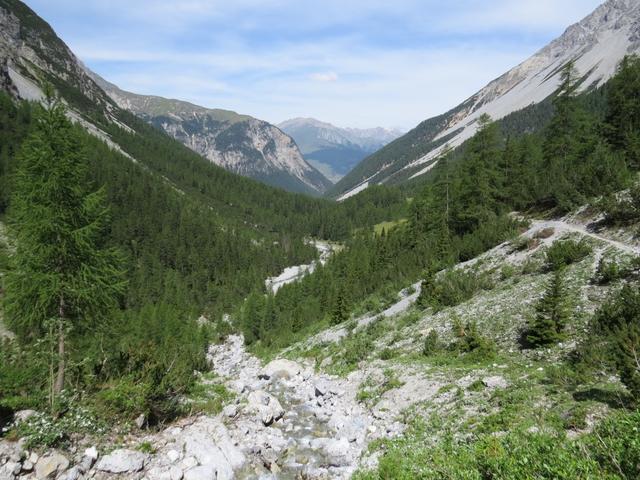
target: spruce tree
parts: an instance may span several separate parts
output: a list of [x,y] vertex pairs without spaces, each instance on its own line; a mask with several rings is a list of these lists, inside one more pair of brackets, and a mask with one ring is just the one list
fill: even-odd
[[536,315],[526,334],[526,340],[528,344],[534,347],[538,347],[551,344],[560,341],[564,336],[564,330],[570,317],[570,308],[569,301],[563,279],[563,271],[559,270],[555,272],[553,277],[548,285],[545,293],[536,306]]
[[345,322],[349,319],[349,309],[347,295],[345,288],[343,286],[338,292],[336,296],[333,308],[331,315],[331,325],[338,325]]
[[67,351],[67,338],[70,331],[89,330],[116,306],[118,297],[126,288],[119,252],[104,246],[105,232],[108,227],[109,215],[104,189],[89,191],[87,179],[87,166],[83,144],[77,129],[66,116],[65,108],[58,100],[48,100],[46,108],[41,108],[33,130],[22,147],[12,192],[10,215],[10,223],[17,245],[12,268],[6,277],[6,314],[9,324],[24,341],[35,340],[47,331],[57,340],[57,372],[51,384],[51,399],[64,388]]
[[610,82],[607,95],[608,111],[606,119],[606,132],[609,143],[617,150],[625,153],[628,165],[636,169],[640,167],[640,58],[636,56],[627,56],[622,61],[615,76]]

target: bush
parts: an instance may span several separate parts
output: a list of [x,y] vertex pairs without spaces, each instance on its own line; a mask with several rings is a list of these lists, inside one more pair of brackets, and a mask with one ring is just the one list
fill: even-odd
[[571,308],[568,294],[564,286],[563,281],[562,270],[556,271],[543,296],[536,305],[536,316],[529,324],[526,332],[524,345],[536,348],[541,346],[548,345],[561,341],[564,337],[564,331],[571,315]]
[[458,305],[472,298],[475,293],[481,289],[488,290],[494,286],[488,274],[484,273],[479,273],[473,270],[468,271],[464,269],[452,269],[442,273],[437,277],[423,282],[421,292],[417,302],[421,308],[430,307],[437,311],[445,307],[449,307]]
[[589,256],[592,252],[591,246],[584,240],[577,242],[573,240],[562,240],[554,243],[549,247],[546,253],[546,260],[547,268],[552,271],[557,271],[564,267],[577,262]]
[[615,260],[607,260],[602,257],[598,263],[594,280],[601,285],[605,285],[617,281],[625,276],[625,271],[618,264]]
[[462,331],[458,330],[458,340],[455,345],[456,349],[470,360],[475,361],[482,361],[494,358],[497,352],[495,342],[481,335],[478,330],[477,326],[475,322],[470,322],[465,325]]
[[599,338],[601,343],[592,345],[597,350],[606,349],[605,357],[617,371],[621,379],[634,398],[640,398],[640,366],[638,362],[640,355],[640,292],[637,288],[626,285],[618,292],[613,295],[595,314],[592,334],[594,338]]
[[423,349],[423,355],[428,357],[434,354],[440,350],[441,346],[439,340],[439,336],[436,330],[431,330],[426,337],[424,342]]

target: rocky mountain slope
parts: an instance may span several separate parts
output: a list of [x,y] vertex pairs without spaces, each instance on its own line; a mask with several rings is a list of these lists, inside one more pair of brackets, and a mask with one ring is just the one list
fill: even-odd
[[[210,346],[208,357],[212,371],[201,378],[204,395],[186,402],[208,402],[224,393],[223,405],[218,412],[185,418],[160,430],[146,430],[143,419],[119,439],[117,450],[110,439],[83,438],[73,452],[25,450],[19,443],[0,441],[0,473],[11,479],[43,478],[47,471],[55,478],[71,480],[80,478],[123,479],[154,478],[171,480],[284,478],[347,479],[357,470],[370,470],[398,447],[415,453],[452,435],[459,440],[485,434],[496,439],[512,430],[526,430],[529,435],[563,435],[572,440],[588,433],[618,405],[600,392],[611,392],[612,397],[624,398],[624,390],[616,377],[603,376],[595,386],[587,383],[570,392],[558,387],[559,363],[585,335],[589,314],[616,285],[592,282],[601,258],[627,264],[640,253],[640,246],[624,230],[592,231],[589,218],[580,214],[552,221],[533,221],[520,238],[514,239],[451,269],[490,276],[491,287],[478,292],[471,299],[438,311],[415,308],[421,283],[409,286],[383,312],[372,312],[331,328],[290,347],[266,365],[244,349],[243,337],[230,335],[224,343]],[[539,351],[522,349],[519,336],[552,274],[544,266],[550,246],[568,239],[580,240],[590,245],[591,253],[565,270],[565,279],[577,310],[567,327],[569,340]],[[456,341],[456,324],[475,320],[482,334],[498,346],[500,354],[477,360],[465,360],[443,346]],[[425,337],[435,330],[442,344],[440,353],[430,357],[423,352]],[[39,414],[27,411],[17,414],[18,421],[33,422]],[[440,428],[426,431],[420,424],[436,418]]]
[[361,160],[370,155],[402,135],[399,130],[380,128],[382,127],[367,129],[342,128],[311,118],[297,118],[283,122],[277,126],[295,140],[306,160],[317,168],[331,180],[339,180],[356,166]]
[[232,172],[292,191],[319,194],[323,193],[331,184],[320,172],[306,162],[294,141],[279,129],[267,122],[226,110],[204,108],[187,102],[137,94],[127,92],[108,82],[92,72],[87,72],[118,106],[139,116],[214,163]]
[[501,119],[512,113],[542,102],[556,91],[561,70],[568,62],[573,61],[581,79],[580,91],[603,85],[615,72],[618,64],[623,57],[640,51],[640,3],[634,0],[608,0],[590,15],[580,22],[568,28],[561,37],[555,40],[524,62],[492,82],[460,105],[440,116],[427,120],[407,134],[368,158],[336,185],[332,192],[336,197],[353,195],[373,184],[402,182],[427,173],[447,145],[457,148],[477,131],[477,119],[485,113],[496,119]]

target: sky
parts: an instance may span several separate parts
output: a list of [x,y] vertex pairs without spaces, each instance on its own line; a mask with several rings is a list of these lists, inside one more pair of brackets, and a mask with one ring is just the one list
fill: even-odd
[[408,129],[459,104],[495,78],[520,63],[595,9],[602,0],[174,0],[26,0],[27,4],[52,25],[56,32],[88,67],[125,90],[185,100],[207,107],[229,109],[275,123],[296,117],[312,117],[344,127],[392,127]]

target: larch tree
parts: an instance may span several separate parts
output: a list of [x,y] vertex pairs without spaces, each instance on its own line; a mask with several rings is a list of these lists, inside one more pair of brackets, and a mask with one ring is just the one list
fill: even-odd
[[118,298],[126,288],[121,258],[117,251],[104,245],[105,233],[109,224],[109,212],[104,189],[91,191],[87,179],[87,164],[83,141],[77,129],[67,117],[64,105],[59,100],[49,99],[45,107],[40,109],[33,129],[19,152],[19,165],[14,178],[9,220],[17,245],[12,267],[6,278],[6,316],[11,326],[23,341],[34,341],[48,332],[57,344],[57,354],[52,359],[52,365],[57,362],[57,372],[51,376],[51,401],[64,389],[67,352],[67,339],[70,332],[90,329],[117,305]]

